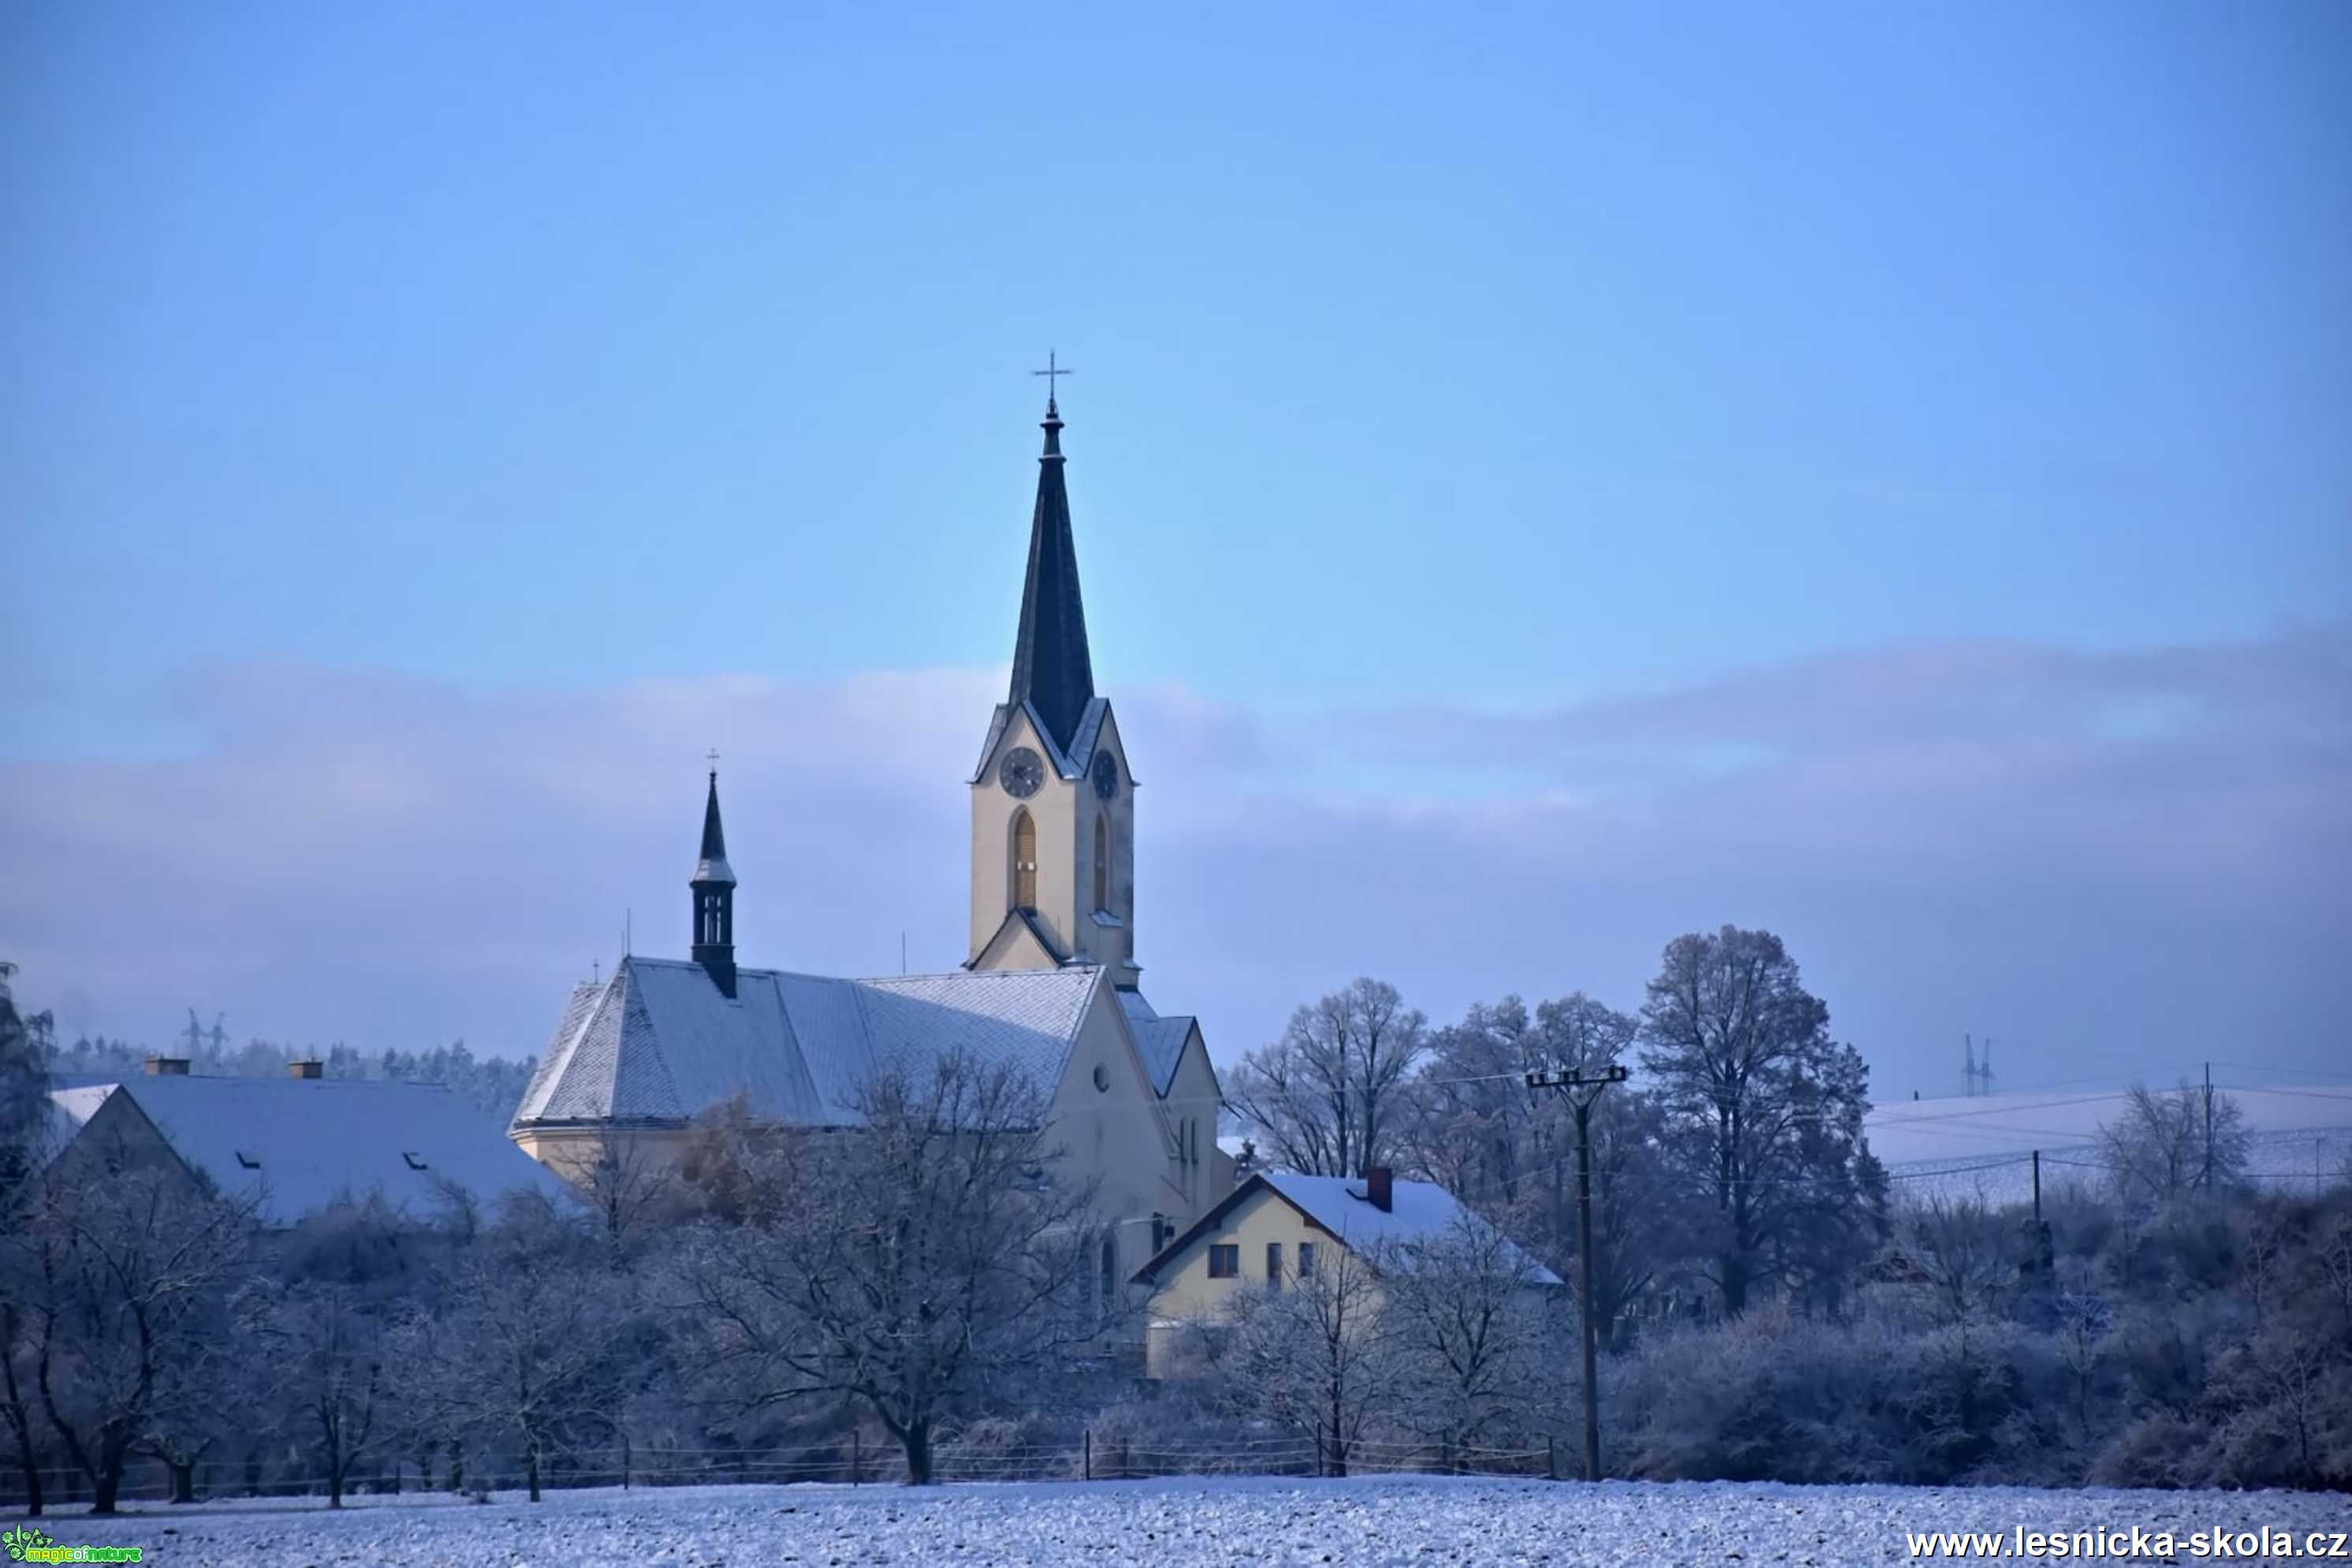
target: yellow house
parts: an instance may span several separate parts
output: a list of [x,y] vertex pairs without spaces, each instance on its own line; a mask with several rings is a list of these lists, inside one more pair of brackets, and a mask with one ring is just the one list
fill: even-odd
[[[1433,1183],[1395,1180],[1388,1168],[1375,1167],[1362,1179],[1259,1172],[1249,1176],[1161,1249],[1132,1279],[1150,1291],[1147,1350],[1147,1375],[1165,1376],[1173,1364],[1177,1339],[1187,1324],[1223,1318],[1238,1291],[1292,1289],[1339,1265],[1343,1256],[1366,1260],[1387,1248],[1433,1242],[1468,1232],[1493,1238],[1495,1230],[1445,1188]],[[1502,1255],[1533,1290],[1558,1289],[1560,1279],[1505,1239]]]

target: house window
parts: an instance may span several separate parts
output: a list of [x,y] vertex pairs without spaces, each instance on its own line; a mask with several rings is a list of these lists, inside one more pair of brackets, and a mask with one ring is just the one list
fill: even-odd
[[1099,813],[1095,821],[1094,842],[1094,908],[1105,911],[1109,910],[1108,882],[1109,842],[1106,821]]
[[1213,1244],[1209,1249],[1209,1270],[1211,1278],[1234,1278],[1239,1276],[1239,1244]]
[[1301,1242],[1297,1249],[1297,1277],[1303,1280],[1313,1278],[1316,1272],[1317,1254],[1318,1249],[1316,1244],[1309,1242]]
[[1268,1242],[1265,1247],[1265,1264],[1267,1283],[1271,1290],[1279,1291],[1281,1287],[1283,1270],[1282,1244],[1278,1242]]
[[1034,820],[1025,810],[1016,815],[1013,831],[1013,865],[1014,878],[1013,906],[1018,909],[1034,910],[1037,901],[1037,852],[1036,831]]

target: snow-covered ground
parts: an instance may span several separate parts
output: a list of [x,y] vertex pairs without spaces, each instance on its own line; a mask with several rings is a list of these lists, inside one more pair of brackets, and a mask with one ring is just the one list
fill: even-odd
[[1201,1479],[1121,1482],[961,1485],[942,1488],[741,1487],[553,1492],[540,1506],[505,1497],[486,1506],[376,1500],[337,1514],[221,1503],[172,1511],[155,1505],[110,1521],[68,1513],[44,1522],[60,1544],[139,1545],[154,1564],[472,1565],[610,1568],[638,1564],[965,1565],[1269,1565],[1741,1563],[1747,1568],[1913,1562],[1906,1531],[2120,1530],[2345,1530],[2352,1518],[2343,1498],[2299,1494],[1697,1484],[1658,1485],[1381,1477],[1338,1480]]

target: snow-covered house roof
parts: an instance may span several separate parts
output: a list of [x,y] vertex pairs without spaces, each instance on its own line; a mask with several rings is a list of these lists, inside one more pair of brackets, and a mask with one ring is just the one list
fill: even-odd
[[698,964],[630,956],[604,983],[577,987],[514,1118],[514,1127],[575,1123],[677,1124],[740,1095],[755,1115],[784,1124],[834,1126],[856,1124],[856,1096],[875,1073],[960,1054],[986,1066],[1009,1066],[1045,1097],[1057,1088],[1104,972],[1096,967],[844,979],[755,969],[738,970],[736,996],[725,996]]
[[[1258,1194],[1268,1194],[1288,1204],[1312,1224],[1357,1253],[1441,1240],[1463,1224],[1489,1236],[1496,1228],[1439,1184],[1392,1180],[1391,1206],[1385,1210],[1373,1202],[1367,1184],[1361,1179],[1261,1172],[1253,1174],[1146,1264],[1135,1277],[1138,1282],[1150,1282],[1166,1264],[1220,1229],[1234,1213]],[[1560,1279],[1506,1237],[1507,1255],[1526,1267],[1530,1283],[1558,1287]]]
[[76,1135],[115,1099],[123,1097],[153,1126],[181,1162],[226,1193],[261,1197],[261,1218],[274,1224],[292,1223],[343,1199],[377,1195],[395,1208],[421,1215],[438,1202],[445,1184],[457,1184],[486,1202],[521,1191],[557,1197],[568,1191],[561,1178],[516,1148],[494,1119],[440,1084],[358,1080],[160,1075],[129,1079],[69,1081],[54,1087],[48,1099]]
[[1198,1022],[1192,1015],[1158,1015],[1138,990],[1121,990],[1119,999],[1156,1093],[1164,1099],[1169,1094],[1186,1044]]

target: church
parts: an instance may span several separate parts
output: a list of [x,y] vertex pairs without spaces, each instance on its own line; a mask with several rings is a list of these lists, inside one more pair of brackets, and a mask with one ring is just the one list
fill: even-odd
[[1023,1075],[1049,1105],[1066,1179],[1096,1183],[1106,1239],[1105,1277],[1122,1277],[1232,1191],[1234,1162],[1216,1146],[1219,1085],[1196,1018],[1156,1010],[1140,989],[1134,880],[1135,781],[1111,704],[1095,689],[1065,476],[1057,399],[1049,395],[1010,687],[992,716],[971,779],[970,957],[953,973],[855,979],[739,966],[732,939],[738,883],[729,864],[715,770],[710,774],[690,892],[691,956],[684,961],[625,954],[607,978],[574,988],[509,1131],[525,1153],[576,1181],[625,1147],[656,1158],[676,1158],[696,1117],[739,1098],[754,1116],[779,1128],[854,1128],[860,1087],[877,1074],[953,1054]]

